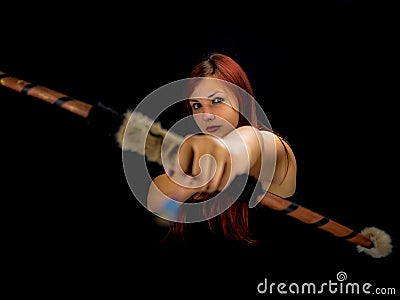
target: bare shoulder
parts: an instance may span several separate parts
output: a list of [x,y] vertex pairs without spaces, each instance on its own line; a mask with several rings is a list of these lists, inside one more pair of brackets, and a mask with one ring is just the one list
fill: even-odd
[[275,171],[271,182],[268,189],[271,192],[282,197],[289,197],[293,195],[295,191],[296,187],[297,165],[295,155],[292,148],[289,143],[279,136],[270,132],[264,134],[271,136],[271,134],[274,138],[276,153],[276,160]]

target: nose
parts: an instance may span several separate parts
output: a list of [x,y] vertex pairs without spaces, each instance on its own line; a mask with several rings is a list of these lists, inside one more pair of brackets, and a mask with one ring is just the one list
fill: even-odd
[[215,115],[213,113],[211,108],[205,107],[203,108],[203,112],[202,116],[204,121],[209,121],[215,119]]
[[215,115],[211,113],[203,113],[203,120],[206,121],[210,121],[215,119]]

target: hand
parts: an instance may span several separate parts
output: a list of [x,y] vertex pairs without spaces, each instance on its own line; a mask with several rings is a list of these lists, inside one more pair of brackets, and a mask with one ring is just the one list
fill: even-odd
[[171,178],[179,184],[179,185],[194,189],[194,192],[205,192],[210,193],[223,190],[233,181],[235,174],[232,173],[232,156],[226,144],[219,138],[209,135],[193,135],[184,140],[179,150],[177,166],[174,174]]

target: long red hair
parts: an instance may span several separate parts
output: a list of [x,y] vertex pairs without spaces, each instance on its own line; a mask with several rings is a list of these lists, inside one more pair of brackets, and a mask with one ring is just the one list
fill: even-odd
[[[249,80],[246,74],[240,65],[230,57],[220,53],[212,53],[207,58],[196,65],[189,75],[190,78],[207,77],[223,80],[239,87],[238,104],[239,102],[239,118],[238,127],[250,125],[260,129],[268,130],[267,127],[259,123],[256,113],[256,106],[253,97],[253,90]],[[208,213],[218,212],[218,216],[207,219],[208,225],[211,231],[215,232],[217,224],[220,226],[221,231],[226,238],[239,241],[251,245],[258,242],[252,236],[249,224],[249,210],[248,203],[245,199],[234,201],[232,197],[224,193],[220,195],[216,193],[209,194],[205,193],[193,195],[187,202],[195,202],[204,201],[213,197],[218,197],[212,208],[213,212],[203,210],[205,218]],[[180,214],[181,222],[170,222],[170,229],[167,235],[173,234],[185,240],[185,213],[183,210]],[[187,114],[193,114],[188,101],[184,101],[184,108]],[[229,208],[222,212],[222,207],[227,207],[227,203]],[[207,210],[211,210],[208,206]]]

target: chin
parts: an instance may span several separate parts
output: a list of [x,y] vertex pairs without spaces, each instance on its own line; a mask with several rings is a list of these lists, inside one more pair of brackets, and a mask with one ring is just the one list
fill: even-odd
[[210,134],[220,138],[224,138],[222,137],[226,136],[227,133],[213,132],[215,133],[210,133]]

